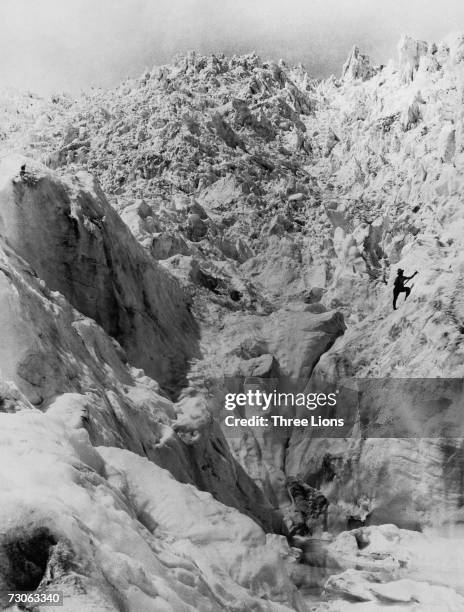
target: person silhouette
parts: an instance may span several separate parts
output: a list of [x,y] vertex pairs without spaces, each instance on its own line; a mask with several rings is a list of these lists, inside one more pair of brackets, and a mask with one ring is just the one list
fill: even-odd
[[411,291],[410,287],[405,286],[405,283],[413,278],[418,274],[417,270],[411,277],[404,276],[404,269],[397,269],[397,277],[395,278],[393,292],[393,310],[398,310],[396,305],[399,294],[405,292],[405,300],[407,299]]

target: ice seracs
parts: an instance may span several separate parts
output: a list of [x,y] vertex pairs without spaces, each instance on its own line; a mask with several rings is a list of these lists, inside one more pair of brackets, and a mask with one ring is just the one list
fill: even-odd
[[421,58],[425,56],[429,48],[427,42],[423,41],[418,41],[407,35],[404,35],[398,44],[399,65],[403,81],[407,83],[413,80],[420,64]]
[[[390,564],[388,545],[364,558],[366,537],[396,539],[394,529],[423,530],[438,549],[443,545],[435,530],[444,523],[456,539],[462,516],[462,442],[444,436],[402,439],[361,438],[355,424],[346,439],[311,437],[294,428],[279,440],[270,432],[226,439],[215,418],[224,398],[224,376],[276,378],[296,392],[320,379],[330,384],[344,378],[463,376],[464,371],[462,281],[463,192],[462,35],[434,44],[403,38],[397,58],[373,71],[361,51],[353,50],[341,79],[314,80],[302,69],[256,58],[190,55],[111,90],[97,90],[74,100],[61,95],[50,100],[2,92],[0,227],[1,240],[0,353],[4,465],[8,467],[13,447],[20,477],[8,509],[26,505],[7,541],[22,547],[17,528],[39,515],[40,530],[26,533],[26,551],[35,536],[54,557],[44,575],[70,576],[74,570],[57,562],[76,554],[109,574],[88,582],[69,600],[81,611],[86,596],[103,609],[113,607],[112,579],[121,580],[120,596],[129,610],[194,607],[214,610],[230,601],[265,610],[300,606],[285,559],[295,558],[277,534],[269,537],[277,556],[264,543],[263,532],[306,533],[324,526],[294,507],[292,477],[299,483],[299,501],[326,500],[327,525],[332,534],[357,524],[362,531],[345,535],[362,570],[343,566],[327,587],[336,599],[324,607],[349,610],[353,595],[367,596],[367,605],[381,607],[388,591],[411,610],[423,588],[422,609],[437,603],[462,608],[456,585],[442,580],[428,588],[434,577],[421,565],[411,571],[400,554]],[[219,533],[243,529],[251,543],[220,545],[198,517],[199,538],[195,539],[195,515],[185,517],[180,509],[185,500],[217,522]],[[419,270],[410,298],[393,313],[390,302],[396,268]],[[67,525],[55,533],[53,506],[42,503],[51,473],[63,499],[72,491],[73,507],[59,505]],[[165,561],[175,572],[165,572],[154,548],[164,545],[164,531],[177,556]],[[452,430],[460,427],[460,414],[445,406],[440,415]],[[27,494],[29,468],[41,488]],[[374,416],[384,426],[392,416],[387,407]],[[337,539],[332,553],[342,561],[347,555]],[[393,522],[397,528],[369,527],[367,522]],[[209,562],[214,548],[222,565],[213,570]],[[150,485],[152,479],[162,483],[163,500]],[[34,180],[17,175],[24,161]],[[258,564],[255,554],[272,560],[272,568]],[[368,566],[381,566],[375,585]],[[21,429],[21,438],[10,440],[9,428]],[[137,545],[131,558],[124,533]],[[389,575],[392,566],[405,572]],[[179,562],[181,547],[189,553]]]
[[362,80],[366,80],[370,78],[375,74],[375,70],[371,65],[369,57],[366,55],[361,53],[358,47],[354,45],[342,69],[342,73],[341,77],[343,81],[348,82],[358,79]]

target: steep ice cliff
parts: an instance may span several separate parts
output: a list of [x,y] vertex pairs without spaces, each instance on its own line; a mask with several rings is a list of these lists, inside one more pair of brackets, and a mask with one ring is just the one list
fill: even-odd
[[[196,356],[197,332],[194,320],[188,309],[188,303],[174,279],[152,260],[133,238],[121,219],[109,205],[95,180],[89,175],[81,174],[65,181],[32,161],[12,156],[0,161],[1,193],[0,231],[3,240],[19,256],[30,263],[34,271],[51,290],[59,291],[77,309],[94,320],[125,349],[132,364],[141,368],[162,384],[173,387],[181,384],[185,378],[189,359]],[[29,180],[20,180],[16,170],[23,162],[27,164]]]
[[[461,103],[463,91],[462,36],[455,36],[436,46],[405,39],[399,45],[399,64],[390,64],[369,81],[330,86],[330,104],[324,118],[340,139],[328,158],[319,162],[319,174],[329,181],[326,206],[335,211],[333,245],[336,256],[334,273],[325,299],[341,308],[347,319],[347,332],[318,363],[313,377],[340,382],[345,378],[461,377],[463,372],[461,287],[462,283],[462,172],[463,156]],[[393,520],[398,526],[422,528],[459,523],[462,510],[462,419],[460,413],[442,411],[441,420],[451,428],[445,439],[427,436],[427,428],[421,430],[423,439],[394,440],[362,439],[353,432],[352,440],[310,440],[295,432],[290,443],[287,466],[291,473],[299,473],[331,498],[336,489],[333,513],[369,521]],[[410,273],[419,270],[411,296],[395,313],[391,307],[392,282],[398,267]],[[391,408],[375,416],[380,421],[388,417]]]
[[[2,553],[4,560],[3,590],[36,588],[39,583],[61,589],[71,598],[68,609],[171,609],[219,609],[236,601],[257,605],[261,596],[299,608],[297,593],[284,568],[295,559],[283,536],[275,536],[268,545],[260,523],[269,532],[281,530],[276,513],[257,486],[234,460],[219,429],[206,415],[206,410],[187,397],[177,405],[167,398],[162,386],[134,364],[122,346],[91,318],[78,311],[62,293],[50,287],[61,287],[75,303],[86,292],[71,273],[76,289],[61,272],[60,250],[72,247],[60,231],[62,207],[68,205],[78,217],[75,224],[81,237],[91,222],[79,206],[83,193],[87,195],[87,215],[97,203],[89,191],[66,192],[67,184],[37,164],[29,184],[18,183],[16,174],[6,178],[2,193],[1,302],[2,340],[0,354],[2,426]],[[155,498],[170,520],[169,548],[180,534],[184,520],[195,521],[196,525],[225,524],[216,547],[202,553],[204,569],[199,571],[196,560],[186,561],[182,543],[179,552],[159,562],[160,520],[145,517],[147,500],[134,507],[133,493],[124,485],[119,494],[112,482],[122,483],[119,469],[108,467],[96,446],[113,447],[112,463],[117,461],[118,449],[126,449],[125,470],[143,457],[155,485]],[[173,327],[171,351],[178,337],[187,344],[189,330],[194,329],[179,283],[149,260],[128,231],[121,224],[121,235],[107,229],[112,249],[125,255],[125,270],[130,275],[130,254],[135,252],[145,264],[145,274],[139,277],[136,264],[132,273],[143,283],[139,290],[151,292]],[[161,373],[168,357],[157,350],[155,332],[161,333],[153,324],[145,333],[145,346]],[[175,485],[181,487],[176,498],[183,513],[176,518],[163,499]],[[104,305],[105,284],[87,270],[84,288],[93,286],[104,295],[93,307]],[[102,278],[113,272],[107,259],[91,266]],[[177,480],[168,477],[162,499],[158,497],[162,467],[166,467]],[[114,214],[103,199],[98,209],[104,222]],[[190,490],[211,509],[194,511],[195,496],[188,500]],[[170,353],[182,363],[188,358],[190,347]],[[268,565],[260,567],[247,552],[256,546],[256,555]],[[233,552],[237,533],[243,533],[244,547]],[[111,554],[122,553],[120,569],[112,566]],[[196,532],[198,541],[209,541],[211,533]],[[235,532],[224,517],[238,517]],[[195,539],[192,531],[186,531],[180,541]],[[84,267],[89,264],[85,249],[80,255]],[[215,572],[222,576],[216,591]],[[130,291],[132,279],[120,287]],[[79,267],[79,257],[75,250],[74,266]],[[160,329],[166,339],[171,329]],[[32,229],[38,232],[35,243],[32,239]],[[142,312],[149,316],[149,301]],[[202,491],[211,491],[218,502]],[[106,549],[107,562],[99,554]],[[142,462],[135,472],[142,473]]]

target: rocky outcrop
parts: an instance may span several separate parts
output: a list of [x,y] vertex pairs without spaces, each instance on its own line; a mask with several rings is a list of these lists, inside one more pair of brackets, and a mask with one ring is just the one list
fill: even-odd
[[287,479],[286,487],[292,503],[286,514],[285,519],[289,526],[289,533],[291,537],[300,536],[312,536],[318,526],[322,532],[326,530],[326,519],[328,503],[326,498],[316,489],[295,478],[291,477]]

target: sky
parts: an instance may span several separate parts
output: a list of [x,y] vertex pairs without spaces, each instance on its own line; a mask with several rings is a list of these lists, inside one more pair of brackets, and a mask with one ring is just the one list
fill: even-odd
[[292,64],[302,62],[313,76],[320,77],[340,73],[341,67],[352,46],[356,44],[376,62],[383,63],[396,56],[396,46],[401,34],[406,33],[425,40],[439,40],[452,31],[464,31],[464,2],[459,0],[82,0],[0,0],[0,87],[10,86],[46,95],[61,91],[74,93],[93,87],[112,87],[128,76],[138,76],[146,69],[169,61],[174,55],[194,49],[204,53],[212,52],[229,54],[256,51],[261,57],[277,60],[281,58]]

